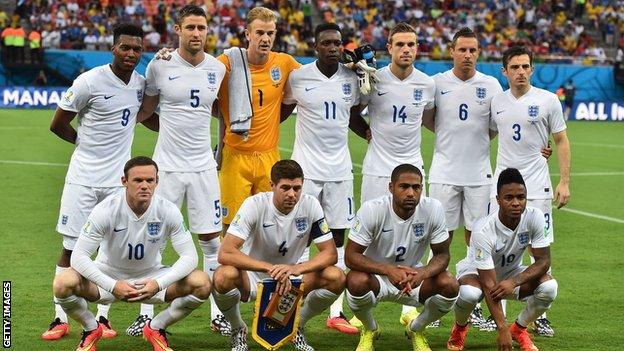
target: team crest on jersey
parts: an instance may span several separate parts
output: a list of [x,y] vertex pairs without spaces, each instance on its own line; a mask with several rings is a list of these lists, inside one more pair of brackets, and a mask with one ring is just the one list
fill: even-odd
[[416,223],[412,225],[412,227],[413,233],[417,241],[423,238],[424,234],[424,223]]
[[351,83],[344,83],[342,86],[342,91],[344,95],[349,96],[352,94],[352,87]]
[[414,89],[413,92],[413,96],[414,100],[418,102],[422,101],[423,97],[423,90],[421,89]]
[[519,243],[524,246],[528,245],[529,241],[529,233],[527,232],[523,232],[518,234]]
[[139,89],[137,89],[137,99],[139,103],[141,103],[143,99],[143,90]]
[[301,234],[307,230],[308,226],[308,221],[306,217],[299,217],[295,219],[295,223],[296,229],[299,234]]
[[207,79],[209,84],[211,85],[215,85],[216,83],[216,73],[214,72],[207,72]]
[[273,66],[270,70],[270,77],[272,81],[273,81],[275,86],[279,85],[279,83],[281,80],[282,76],[280,68],[276,66]]
[[68,222],[68,216],[66,215],[62,215],[61,219],[61,223],[62,225],[66,225]]
[[487,92],[486,88],[480,87],[476,87],[476,95],[478,99],[485,99],[487,94]]
[[530,105],[528,108],[528,113],[529,117],[533,118],[537,118],[539,114],[539,106],[535,105]]
[[159,234],[161,227],[162,222],[148,222],[147,227],[149,236],[156,236]]

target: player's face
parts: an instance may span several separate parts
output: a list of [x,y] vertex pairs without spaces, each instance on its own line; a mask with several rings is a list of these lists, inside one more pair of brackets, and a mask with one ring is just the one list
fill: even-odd
[[288,179],[283,178],[276,184],[271,181],[271,186],[273,193],[273,202],[277,209],[284,214],[288,214],[292,211],[299,200],[302,192],[303,180],[302,178]]
[[338,64],[340,61],[341,53],[343,49],[342,41],[340,32],[333,30],[327,30],[320,33],[319,32],[318,41],[315,45],[316,50],[318,54],[319,62],[326,64]]
[[476,68],[476,64],[480,51],[477,39],[470,37],[459,37],[456,42],[454,47],[451,47],[450,52],[454,64],[454,68],[458,68],[462,70],[469,71],[474,71]]
[[501,215],[503,218],[514,219],[518,219],[525,210],[527,201],[527,193],[524,185],[516,183],[512,183],[510,184],[506,184],[502,186],[497,196],[497,200],[500,208]]
[[397,33],[392,36],[392,44],[387,44],[388,51],[391,56],[393,64],[403,68],[411,66],[416,58],[417,50],[417,42],[415,33],[406,33]]
[[405,211],[413,211],[419,202],[422,191],[422,180],[420,176],[414,173],[408,172],[400,175],[396,181],[389,184],[389,189],[393,197],[393,201],[395,205]]
[[122,183],[126,188],[126,193],[129,200],[144,202],[149,202],[151,199],[158,182],[157,173],[155,167],[151,165],[147,165],[143,166],[136,166],[128,170],[128,178],[122,177]]
[[179,38],[180,42],[180,48],[183,49],[193,55],[203,50],[207,35],[207,19],[202,16],[191,15],[186,17],[185,17],[180,25],[177,24],[173,26]]
[[276,35],[276,25],[273,21],[266,22],[259,19],[254,19],[244,33],[248,42],[248,50],[264,55],[268,55],[272,48]]
[[112,48],[112,52],[114,56],[113,65],[124,71],[133,71],[140,60],[142,51],[142,39],[138,37],[126,35],[120,35],[117,40],[117,42]]
[[503,67],[503,74],[507,77],[510,87],[518,88],[522,89],[527,87],[530,83],[530,78],[533,72],[533,68],[531,64],[529,56],[525,54],[512,57],[508,62],[506,67]]

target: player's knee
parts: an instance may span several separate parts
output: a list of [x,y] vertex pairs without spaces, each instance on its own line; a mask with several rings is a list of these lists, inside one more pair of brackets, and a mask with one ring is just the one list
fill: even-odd
[[202,271],[196,270],[190,273],[188,278],[188,282],[191,288],[193,295],[201,299],[207,299],[210,295],[212,286],[208,274]]
[[482,294],[482,290],[476,287],[469,285],[461,285],[459,289],[459,298],[463,301],[472,305],[476,305],[480,301]]
[[370,281],[369,276],[367,273],[356,271],[351,270],[346,277],[346,286],[350,294],[357,296],[361,296],[372,290],[371,284],[368,282]]
[[335,266],[328,266],[323,271],[323,278],[327,283],[327,289],[335,293],[339,293],[343,291],[346,284],[346,276],[342,270]]
[[240,273],[237,268],[232,266],[222,265],[218,267],[213,276],[213,280],[214,290],[220,293],[225,293],[233,289],[235,286],[234,281],[239,277]]
[[436,280],[436,284],[439,288],[440,294],[446,297],[456,297],[459,293],[460,286],[458,282],[447,270],[437,275]]
[[334,243],[337,248],[345,246],[344,245],[344,237],[345,229],[332,229]]
[[545,302],[550,303],[556,298],[558,289],[558,284],[555,279],[551,279],[544,282],[539,285],[536,289],[534,293],[535,298],[539,299]]
[[80,284],[81,277],[74,269],[69,269],[56,276],[53,282],[53,292],[54,296],[61,298],[65,298],[75,293]]

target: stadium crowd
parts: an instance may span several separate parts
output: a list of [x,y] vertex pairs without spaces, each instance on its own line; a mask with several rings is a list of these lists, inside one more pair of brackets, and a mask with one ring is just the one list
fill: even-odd
[[[624,40],[620,40],[624,31],[624,1],[590,0],[539,1],[521,0],[456,1],[410,0],[382,1],[355,0],[347,1],[325,0],[314,1],[252,0],[118,0],[98,1],[76,0],[25,0],[16,8],[16,15],[29,20],[30,26],[41,33],[43,48],[110,50],[112,43],[111,27],[120,22],[128,22],[140,25],[147,34],[144,43],[146,51],[153,51],[164,45],[172,46],[176,41],[173,25],[178,9],[188,2],[203,7],[209,18],[209,31],[205,51],[214,54],[221,53],[225,48],[244,45],[244,21],[247,11],[254,6],[260,5],[273,9],[280,14],[275,49],[301,56],[313,56],[312,45],[313,36],[311,30],[314,15],[320,16],[319,20],[338,23],[343,29],[347,49],[357,47],[363,41],[372,43],[375,48],[384,50],[389,29],[402,20],[416,26],[419,36],[420,55],[434,60],[448,59],[448,46],[454,31],[465,26],[474,28],[479,35],[484,60],[500,60],[505,49],[516,44],[528,45],[540,57],[551,60],[559,58],[584,58],[586,63],[608,60],[603,46],[610,47],[624,46]],[[0,27],[9,26],[11,21],[6,14],[0,14]]]

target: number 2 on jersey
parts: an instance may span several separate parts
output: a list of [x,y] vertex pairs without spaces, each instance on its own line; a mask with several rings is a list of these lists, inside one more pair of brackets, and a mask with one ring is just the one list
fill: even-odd
[[403,246],[399,246],[396,251],[397,253],[396,257],[395,258],[395,262],[403,262],[404,260],[403,256],[404,256],[406,252],[406,248]]

